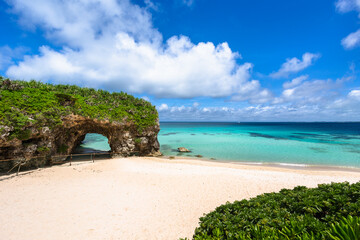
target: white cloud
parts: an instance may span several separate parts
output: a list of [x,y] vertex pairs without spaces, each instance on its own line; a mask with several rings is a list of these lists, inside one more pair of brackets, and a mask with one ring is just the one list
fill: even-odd
[[[351,120],[355,121],[353,120],[359,121],[360,117],[359,114],[360,110],[359,106],[360,102],[360,90],[358,89],[354,89],[356,90],[351,90],[345,98],[341,98],[334,101],[335,102],[326,108],[329,109],[336,109],[338,113],[345,117],[347,117],[350,119],[347,121]],[[357,118],[358,119],[354,119],[353,115]]]
[[342,39],[341,43],[345,49],[352,49],[356,47],[360,46],[360,29],[350,34],[346,37],[343,39]]
[[313,62],[319,58],[321,54],[317,54],[309,53],[307,52],[302,55],[302,60],[298,59],[299,58],[294,57],[290,59],[287,59],[285,63],[283,63],[281,67],[277,72],[270,74],[270,77],[275,78],[277,78],[288,77],[290,74],[299,72],[299,71],[303,70],[313,64]]
[[257,122],[276,121],[302,121],[306,122],[313,121],[359,121],[360,117],[360,110],[354,106],[360,105],[360,100],[355,101],[351,101],[347,98],[343,98],[325,105],[304,105],[300,106],[284,105],[264,106],[260,105],[249,107],[238,108],[210,107],[201,108],[190,111],[186,108],[181,111],[174,112],[168,111],[159,112],[161,121],[167,121],[171,120],[178,121],[226,121],[239,122],[253,121]]
[[247,82],[247,83],[242,85],[241,89],[239,89],[238,93],[232,96],[231,100],[234,101],[243,101],[248,100],[250,103],[255,104],[265,103],[273,99],[273,94],[267,89],[265,89],[261,88],[260,83],[258,80],[252,80]]
[[167,104],[161,104],[161,105],[157,107],[158,111],[162,111],[170,109],[169,108]]
[[336,7],[336,8],[339,12],[344,13],[351,11],[355,11],[353,10],[360,12],[360,1],[358,0],[340,0],[335,3]]
[[252,97],[245,89],[254,83],[250,80],[252,64],[248,63],[238,64],[239,54],[231,50],[227,43],[222,43],[216,46],[210,42],[202,42],[195,44],[186,36],[174,36],[163,43],[162,36],[152,25],[151,16],[147,10],[132,4],[127,0],[118,1],[114,0],[87,0],[69,1],[55,0],[51,1],[41,0],[35,0],[30,2],[26,0],[7,0],[13,7],[13,12],[19,14],[21,22],[31,27],[41,27],[50,41],[62,47],[58,51],[47,46],[40,47],[38,55],[26,56],[23,61],[8,68],[6,73],[9,77],[17,79],[35,79],[60,83],[75,83],[92,87],[99,87],[117,91],[121,90],[133,93],[144,93],[153,95],[157,97],[170,97],[189,98],[201,96],[214,97],[226,97],[234,94],[247,96],[242,99],[247,100]]
[[348,97],[360,100],[360,90],[353,90],[349,92]]
[[150,98],[146,96],[144,96],[142,97],[140,98],[146,101],[150,102]]
[[336,89],[343,80],[336,81],[328,80],[320,80],[308,81],[298,88],[288,89],[284,90],[282,97],[289,97],[294,99],[289,102],[285,101],[272,105],[261,105],[263,104],[241,107],[194,107],[174,106],[168,109],[159,112],[160,118],[164,121],[168,120],[187,121],[257,121],[312,121],[359,121],[360,117],[360,108],[358,107],[360,103],[360,89],[351,90],[346,96],[335,95],[325,96],[326,94],[317,99],[305,100],[309,96],[314,97],[310,94],[308,95],[302,90],[316,88],[318,93],[323,89]]
[[292,79],[292,81],[285,82],[283,85],[283,88],[287,89],[290,88],[294,87],[298,85],[308,78],[308,75],[304,75],[300,76],[296,78]]
[[[303,83],[299,83],[290,87],[291,83],[287,86],[284,86],[284,90],[280,97],[276,98],[273,103],[276,104],[286,103],[290,103],[293,105],[300,106],[309,104],[318,105],[326,104],[327,102],[332,101],[337,98],[340,94],[337,89],[341,89],[342,85],[347,78],[335,80],[335,81],[330,79],[324,80],[315,80],[307,81],[303,82],[307,77],[303,76],[304,78],[299,82]],[[299,81],[300,80],[294,79],[295,80]]]
[[[331,79],[311,79],[307,76],[303,75],[284,84],[284,88],[279,97],[274,98],[273,96],[266,102],[251,103],[251,98],[248,103],[244,103],[239,106],[232,102],[219,107],[207,106],[199,106],[181,107],[175,106],[160,112],[160,119],[164,120],[209,121],[306,121],[360,121],[360,88],[354,88],[346,92],[343,91],[345,84],[355,79],[353,75],[340,78],[335,80]],[[253,87],[258,92],[262,92],[259,87]]]
[[157,31],[152,28],[151,16],[146,10],[141,8],[136,5],[131,4],[129,0],[68,0],[70,1],[54,0],[50,1],[44,0],[35,0],[31,1],[23,0],[7,0],[8,3],[13,6],[12,12],[20,15],[20,22],[27,27],[34,28],[38,27],[44,30],[47,38],[58,43],[77,48],[84,48],[98,40],[110,43],[115,34],[119,32],[125,32],[131,34],[138,41],[161,40],[161,36]]
[[[357,11],[359,15],[358,15],[360,19],[360,0],[338,0],[336,3],[336,8],[339,12],[344,13],[352,11]],[[341,42],[342,46],[346,49],[352,49],[360,46],[360,29],[358,29],[358,30],[354,32],[349,34],[347,37],[343,38]]]

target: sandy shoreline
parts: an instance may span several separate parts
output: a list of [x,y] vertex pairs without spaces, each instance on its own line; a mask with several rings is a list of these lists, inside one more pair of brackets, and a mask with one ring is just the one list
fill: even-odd
[[262,193],[277,191],[283,188],[292,188],[298,185],[313,187],[320,183],[325,183],[346,181],[353,182],[360,181],[360,172],[334,170],[329,171],[310,169],[303,170],[262,166],[255,166],[184,159],[145,158],[136,157],[90,162],[77,162],[70,166],[68,164],[21,173],[19,177],[0,176],[0,201],[2,213],[0,220],[0,238],[5,239],[165,239],[177,239],[181,237],[191,237],[200,217],[225,202],[250,198]]

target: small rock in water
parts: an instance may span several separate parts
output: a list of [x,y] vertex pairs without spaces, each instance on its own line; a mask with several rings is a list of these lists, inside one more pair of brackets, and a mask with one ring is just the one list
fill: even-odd
[[180,152],[191,152],[191,151],[184,147],[179,147],[178,150]]
[[200,155],[195,155],[195,157],[202,158],[204,156]]

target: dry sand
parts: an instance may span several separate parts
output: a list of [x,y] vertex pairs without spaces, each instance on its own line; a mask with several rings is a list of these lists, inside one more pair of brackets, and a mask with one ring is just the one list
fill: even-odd
[[1,208],[0,229],[0,239],[38,240],[75,239],[158,239],[170,240],[185,237],[191,237],[200,217],[225,202],[254,197],[261,193],[277,191],[283,188],[292,188],[298,185],[313,187],[320,183],[325,183],[345,181],[356,182],[360,180],[360,172],[332,171],[296,170],[211,162],[192,160],[172,160],[156,158],[142,158],[138,157],[92,162],[80,162],[58,166],[21,173],[18,177],[0,176],[0,204]]

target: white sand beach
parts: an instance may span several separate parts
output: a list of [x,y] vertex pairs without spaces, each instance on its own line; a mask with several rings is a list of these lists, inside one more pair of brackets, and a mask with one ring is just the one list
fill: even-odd
[[9,240],[86,239],[159,239],[169,240],[192,236],[200,217],[226,202],[250,198],[262,193],[277,191],[283,188],[292,188],[298,185],[313,187],[320,183],[325,183],[345,181],[354,182],[360,181],[360,172],[341,171],[297,170],[258,166],[250,166],[235,164],[183,159],[172,160],[160,158],[133,157],[91,162],[75,162],[71,167],[67,164],[20,173],[20,176],[0,176],[0,203],[1,207],[0,228],[0,238]]

